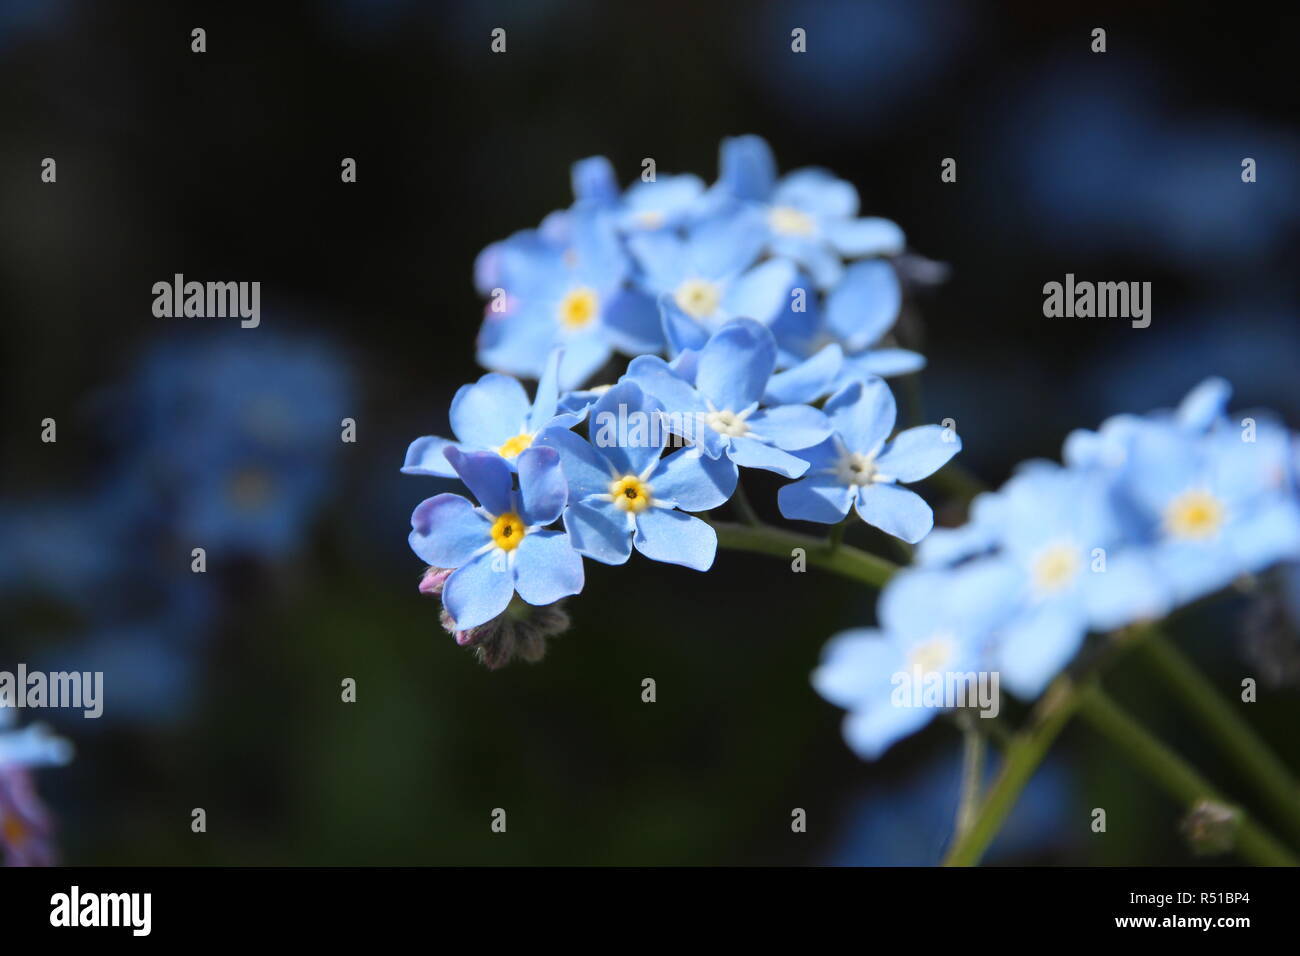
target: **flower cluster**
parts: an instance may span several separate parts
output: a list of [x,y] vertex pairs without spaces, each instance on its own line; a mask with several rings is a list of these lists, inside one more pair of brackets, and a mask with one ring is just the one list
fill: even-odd
[[[429,567],[419,589],[442,599],[445,628],[495,667],[515,653],[533,660],[555,627],[555,614],[540,624],[534,609],[552,607],[584,587],[583,559],[622,565],[632,553],[705,572],[712,566],[719,540],[705,513],[733,499],[742,469],[760,469],[794,480],[780,491],[778,506],[787,518],[836,525],[850,514],[908,542],[919,542],[934,525],[930,505],[904,486],[933,474],[961,448],[955,432],[930,425],[895,432],[895,400],[882,376],[916,371],[922,356],[886,343],[904,295],[894,259],[905,249],[902,231],[886,219],[859,217],[855,187],[820,169],[799,170],[778,178],[770,149],[756,136],[723,141],[718,181],[709,187],[692,175],[647,177],[620,193],[608,160],[596,157],[574,164],[574,205],[481,252],[475,281],[489,300],[477,357],[491,372],[456,392],[450,407],[451,438],[425,435],[410,444],[402,470],[409,474],[459,479],[473,497],[444,493],[421,502],[412,516],[411,548]],[[538,379],[532,398],[516,376]]]
[[1231,390],[1223,380],[1210,379],[1193,390],[1175,411],[1112,417],[1096,431],[1075,431],[1065,441],[1062,464],[1028,461],[1001,489],[976,496],[966,526],[935,531],[918,549],[917,566],[897,574],[880,594],[877,629],[850,630],[831,640],[813,682],[823,697],[848,710],[844,734],[862,756],[876,758],[897,740],[925,725],[938,710],[907,705],[895,697],[899,674],[995,673],[1016,696],[1032,700],[1077,656],[1088,634],[1153,620],[1276,563],[1300,558],[1300,441],[1266,413],[1229,418],[1225,410]]

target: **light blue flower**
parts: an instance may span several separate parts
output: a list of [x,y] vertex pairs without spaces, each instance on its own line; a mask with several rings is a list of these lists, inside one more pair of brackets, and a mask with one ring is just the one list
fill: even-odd
[[834,383],[836,388],[871,375],[890,377],[918,371],[926,365],[924,357],[913,351],[881,344],[896,321],[902,304],[902,290],[894,266],[883,260],[868,260],[850,265],[845,271],[842,281],[821,300],[809,286],[807,278],[800,273],[790,297],[790,306],[770,324],[779,347],[778,368],[794,365],[833,343],[841,349],[844,356],[841,369]]
[[662,458],[671,436],[663,423],[664,407],[632,381],[623,381],[605,392],[591,409],[589,419],[590,443],[570,431],[554,431],[545,436],[545,444],[559,450],[571,493],[563,521],[574,545],[582,554],[607,564],[626,563],[633,547],[648,558],[705,571],[713,564],[718,540],[712,526],[690,514],[722,505],[731,495],[736,485],[735,468],[728,462],[710,459],[694,448],[682,448]]
[[464,453],[451,446],[443,452],[478,501],[478,506],[456,494],[440,494],[421,503],[412,515],[411,549],[430,566],[456,569],[445,582],[442,594],[444,608],[452,615],[457,630],[469,630],[502,614],[515,592],[526,603],[545,606],[582,590],[584,580],[582,562],[565,532],[544,529],[560,517],[569,494],[556,450],[539,446],[526,449],[518,458],[519,489],[512,489],[512,473],[502,456],[489,452]]
[[1002,619],[1014,579],[1000,562],[979,562],[954,570],[909,570],[898,573],[885,587],[878,604],[879,629],[854,629],[837,634],[826,646],[812,682],[819,695],[847,711],[843,729],[848,744],[864,759],[877,759],[896,741],[921,729],[951,702],[928,700],[917,690],[931,684],[947,684],[947,675],[973,674],[984,669],[990,629]]
[[1154,424],[1144,429],[1128,450],[1121,486],[1142,523],[1139,535],[1150,544],[1161,577],[1180,605],[1222,588],[1239,575],[1260,571],[1276,562],[1300,557],[1300,509],[1295,490],[1293,437],[1283,427],[1262,418],[1252,418],[1249,429],[1226,424],[1203,435],[1191,435],[1173,423]]
[[773,319],[783,307],[797,272],[791,261],[774,257],[754,266],[762,250],[763,237],[754,214],[744,211],[725,217],[710,218],[691,229],[685,237],[666,231],[631,236],[627,244],[640,270],[636,280],[646,292],[656,298],[665,297],[685,317],[710,333],[732,318],[748,317],[765,323]]
[[658,356],[643,356],[633,360],[624,379],[634,381],[663,404],[670,430],[693,443],[710,459],[725,458],[736,465],[765,469],[787,477],[797,477],[807,471],[808,464],[788,451],[813,446],[830,435],[830,423],[821,411],[805,404],[777,404],[769,408],[767,396],[775,365],[776,347],[771,333],[756,321],[745,319],[728,323],[706,341],[697,356],[688,358],[689,382],[680,366],[675,369]]
[[827,440],[798,454],[810,464],[806,476],[778,491],[779,510],[787,518],[831,524],[842,520],[853,506],[863,521],[912,544],[923,539],[933,526],[933,513],[922,497],[897,485],[927,478],[951,459],[962,447],[958,435],[934,424],[907,429],[890,440],[896,418],[896,403],[886,383],[877,377],[847,385],[828,400],[824,408],[835,431]]
[[894,222],[881,218],[858,218],[859,198],[854,186],[822,169],[810,168],[795,170],[777,181],[775,160],[767,143],[758,136],[748,135],[724,140],[721,146],[719,188],[741,202],[753,205],[759,213],[758,220],[765,237],[765,248],[771,255],[790,259],[809,271],[820,289],[831,289],[841,280],[843,269],[842,259],[901,254],[906,244],[903,232]]
[[564,350],[558,378],[561,388],[574,388],[589,379],[618,349],[633,356],[662,347],[662,331],[657,307],[652,297],[626,285],[630,265],[615,230],[611,215],[590,207],[570,214],[568,234],[562,243],[530,241],[508,242],[500,251],[499,276],[505,296],[503,313],[494,314],[491,306],[479,334],[478,359],[485,367],[517,375],[539,377],[546,357],[557,346]]
[[559,411],[558,372],[561,360],[558,350],[550,355],[538,384],[536,395],[531,404],[522,385],[514,378],[498,373],[488,373],[472,384],[462,386],[453,398],[450,410],[450,422],[456,441],[436,436],[422,436],[408,446],[402,473],[440,477],[456,477],[456,471],[443,452],[452,446],[463,452],[491,451],[503,457],[512,468],[521,452],[533,444],[540,434],[551,428],[570,429],[581,420],[581,412]]
[[1000,555],[1015,571],[1019,585],[1014,598],[1015,613],[998,631],[997,663],[1006,687],[1023,699],[1034,699],[1074,657],[1089,631],[1108,631],[1140,620],[1159,618],[1169,610],[1169,599],[1146,549],[1129,546],[1124,516],[1116,510],[1112,480],[1093,472],[1070,470],[1046,463],[1023,469],[1000,491],[999,532]]

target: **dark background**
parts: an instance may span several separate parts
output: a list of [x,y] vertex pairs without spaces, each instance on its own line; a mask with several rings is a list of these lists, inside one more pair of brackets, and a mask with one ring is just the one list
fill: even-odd
[[[0,313],[3,319],[4,513],[50,512],[97,536],[84,508],[130,478],[141,404],[127,401],[159,341],[202,355],[221,320],[154,318],[151,285],[180,271],[195,279],[262,281],[262,327],[226,337],[247,351],[270,339],[328,350],[339,387],[324,398],[305,387],[294,406],[338,408],[358,421],[358,443],[341,445],[330,417],[325,451],[304,465],[329,486],[302,506],[292,544],[217,560],[183,625],[143,615],[176,666],[116,716],[112,673],[103,721],[50,717],[79,750],[75,764],[38,776],[59,821],[64,860],[77,863],[614,863],[933,862],[946,836],[956,780],[955,731],[941,722],[875,764],[860,763],[839,739],[840,712],[814,695],[807,678],[828,635],[871,620],[874,596],[838,578],[792,575],[777,561],[725,552],[708,576],[639,560],[617,569],[588,562],[587,590],[569,606],[576,623],[540,664],[488,673],[439,629],[435,606],[414,591],[421,567],[405,546],[409,512],[437,483],[397,473],[408,440],[447,432],[446,409],[457,385],[477,378],[473,345],[482,307],[470,283],[476,251],[569,202],[568,165],[590,154],[608,154],[626,183],[651,156],[661,171],[715,176],[719,138],[752,131],[769,139],[783,169],[822,164],[858,186],[865,212],[899,221],[915,251],[952,266],[948,283],[919,296],[927,418],[958,420],[967,467],[995,485],[1024,457],[1056,456],[1065,433],[1119,411],[1168,406],[1209,373],[1232,379],[1240,406],[1266,405],[1300,422],[1296,252],[1300,207],[1296,18],[1234,5],[1130,3],[432,3],[348,0],[248,4],[0,1]],[[1174,807],[1077,731],[1021,806],[1004,862],[1183,863]],[[91,653],[105,606],[26,581],[18,569],[0,620],[0,666]],[[1153,323],[1042,317],[1042,283],[1077,278],[1153,282]],[[101,572],[116,596],[141,586],[133,567],[188,575],[189,550],[158,501],[157,535],[110,554],[106,571],[81,570],[76,545],[54,555],[69,590]],[[1230,602],[1185,624],[1183,637],[1225,690],[1245,673],[1234,634],[1242,608]],[[1116,688],[1218,779],[1228,781],[1140,674],[1121,674]],[[1300,765],[1295,690],[1270,694],[1251,713],[1293,766]],[[772,515],[775,483],[756,482],[750,497]],[[1109,834],[1088,832],[1089,809],[1109,808]],[[492,808],[508,809],[508,835],[488,831]],[[44,417],[59,421],[58,444],[38,442]],[[205,438],[154,443],[183,457]],[[118,668],[148,667],[143,650],[117,655]],[[793,807],[809,811],[809,833],[789,832]],[[507,28],[508,53],[489,53],[489,32]],[[208,834],[190,833],[191,808],[207,809]],[[342,678],[357,679],[359,702],[339,703]],[[808,53],[790,53],[792,27],[808,30]],[[958,159],[958,183],[940,183],[942,158]],[[357,159],[358,183],[340,183],[341,158]],[[57,184],[39,182],[43,157],[57,158]],[[207,29],[207,53],[190,53],[191,28]],[[1108,30],[1108,53],[1089,52],[1095,26]],[[640,702],[642,678],[656,678],[658,703]],[[1239,180],[1245,156],[1258,160],[1258,183]],[[238,397],[214,385],[206,401]]]

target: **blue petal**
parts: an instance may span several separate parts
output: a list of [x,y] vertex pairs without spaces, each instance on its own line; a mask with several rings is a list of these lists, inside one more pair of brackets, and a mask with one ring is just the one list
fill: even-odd
[[590,414],[589,426],[592,442],[621,474],[642,474],[660,455],[668,439],[662,403],[647,394],[634,381],[622,381],[607,391],[593,407]]
[[607,157],[595,156],[573,163],[571,177],[573,193],[577,201],[589,201],[605,205],[615,204],[619,196],[619,189],[614,169]]
[[824,647],[819,665],[812,675],[812,685],[820,696],[839,707],[849,709],[878,697],[882,690],[889,687],[892,674],[905,667],[905,659],[896,644],[886,639],[880,630],[857,628],[836,634]]
[[1216,421],[1223,417],[1232,392],[1232,386],[1225,380],[1218,377],[1210,377],[1192,389],[1179,405],[1177,412],[1177,418],[1180,424],[1187,428],[1198,431],[1204,431]]
[[753,437],[785,450],[796,450],[810,447],[823,441],[830,436],[832,429],[829,419],[822,411],[807,405],[790,404],[758,411],[747,419]]
[[998,664],[1002,680],[1011,692],[1026,702],[1034,700],[1074,657],[1083,643],[1087,630],[1086,622],[1082,617],[1057,604],[1049,604],[1035,610],[1003,629],[999,645]]
[[491,542],[490,524],[474,507],[472,503],[459,495],[444,493],[425,500],[414,510],[411,521],[412,529],[408,540],[414,553],[429,565],[440,568],[457,568],[467,563],[480,548]]
[[713,528],[700,519],[682,512],[664,508],[651,508],[641,513],[636,520],[635,546],[640,553],[653,560],[679,565],[702,571],[708,570],[712,565],[716,554],[717,538]]
[[581,334],[568,336],[564,340],[564,349],[559,370],[559,383],[563,389],[574,389],[582,386],[606,363],[612,354],[612,349],[598,328]]
[[496,448],[522,431],[527,421],[530,403],[523,387],[515,378],[497,373],[487,373],[473,384],[460,387],[453,399],[450,410],[451,427],[459,441],[474,448]]
[[771,192],[776,178],[776,163],[769,145],[760,137],[753,134],[723,139],[720,147],[719,170],[719,183],[738,199],[760,201],[765,200]]
[[449,440],[435,436],[424,436],[413,441],[408,448],[401,472],[411,474],[451,478],[457,475],[444,454],[444,449],[455,444]]
[[856,352],[875,342],[891,328],[898,316],[902,300],[901,285],[891,265],[883,260],[873,260],[853,264],[847,269],[841,282],[827,297],[825,313],[827,327],[843,341],[847,352]]
[[660,318],[664,335],[670,356],[675,356],[687,350],[701,350],[708,340],[708,331],[679,307],[670,294],[664,294],[659,299]]
[[929,505],[919,496],[909,490],[886,484],[876,484],[859,489],[856,509],[860,517],[869,524],[913,544],[925,537],[933,527],[933,513]]
[[602,322],[605,333],[615,347],[628,354],[638,354],[660,350],[664,343],[664,336],[658,307],[654,298],[643,292],[627,289],[616,293],[603,310]]
[[446,456],[459,476],[485,510],[494,515],[499,515],[513,510],[512,493],[512,477],[510,469],[505,460],[494,452],[476,452],[464,453],[455,447],[446,449]]
[[634,358],[629,364],[623,379],[636,382],[645,393],[660,401],[667,412],[707,412],[707,406],[692,384],[686,381],[666,362],[658,356],[645,355]]
[[770,332],[756,321],[744,319],[729,323],[712,336],[701,351],[696,378],[696,388],[719,410],[743,411],[761,400],[775,366],[776,346]]
[[853,217],[857,214],[859,201],[856,189],[849,183],[839,179],[822,169],[807,168],[794,171],[786,175],[777,185],[771,200],[773,205],[788,205],[821,217],[840,219]]
[[526,526],[547,525],[558,519],[568,499],[569,488],[560,461],[560,455],[554,448],[535,445],[525,450],[519,455],[517,463],[520,487],[520,516]]
[[564,597],[580,593],[584,584],[584,571],[581,557],[573,547],[567,534],[557,531],[535,531],[525,535],[515,551],[514,586],[521,598],[528,603],[541,606],[553,603]]
[[873,378],[865,381],[852,383],[833,395],[824,406],[824,410],[850,451],[866,454],[874,453],[881,447],[892,431],[896,420],[896,405],[891,391],[883,379]]
[[902,229],[892,221],[877,217],[832,222],[826,225],[826,237],[846,259],[870,256],[894,256],[903,252],[906,242]]
[[840,482],[832,475],[814,474],[793,483],[782,487],[778,490],[778,505],[781,513],[785,518],[828,524],[838,523],[847,514],[852,502],[852,490]]
[[808,470],[808,463],[804,460],[778,448],[746,436],[731,438],[728,449],[728,455],[733,462],[740,466],[767,470],[787,478],[798,478]]
[[709,280],[727,279],[748,268],[761,254],[764,238],[760,226],[761,218],[753,210],[743,210],[736,214],[704,222],[693,231],[688,241],[691,270],[697,277]]
[[559,369],[563,350],[555,349],[548,355],[540,378],[538,382],[536,394],[527,418],[527,427],[530,432],[535,432],[552,419],[556,414],[559,396]]
[[839,344],[831,343],[806,360],[785,371],[775,374],[769,381],[764,400],[768,405],[798,404],[814,402],[829,394],[836,379],[840,373],[843,360],[843,354]]
[[452,615],[457,630],[465,630],[487,622],[501,614],[507,607],[513,592],[512,576],[499,548],[481,555],[458,569],[447,579],[442,595],[443,606]]
[[918,371],[926,366],[926,358],[920,354],[909,350],[897,348],[875,348],[850,356],[846,356],[841,381],[846,382],[854,378],[860,379],[872,376],[893,377]]
[[478,337],[476,354],[479,364],[492,369],[528,377],[538,377],[542,372],[545,359],[555,343],[555,328],[552,322],[539,322],[529,316],[517,313],[504,315],[489,314],[481,325]]
[[653,497],[671,500],[675,506],[685,511],[705,511],[725,503],[735,491],[738,475],[737,466],[725,457],[713,459],[700,455],[695,449],[685,448],[668,455],[650,476]]
[[591,495],[607,494],[614,475],[612,466],[603,454],[580,436],[570,431],[547,430],[538,436],[534,446],[555,448],[560,454],[560,464],[570,492],[569,501],[575,502]]
[[728,315],[740,318],[751,318],[764,323],[773,320],[786,304],[786,297],[797,279],[797,271],[793,263],[784,258],[774,258],[762,263],[735,279],[728,287],[723,296],[723,309]]
[[954,432],[937,425],[926,425],[908,429],[900,433],[891,441],[875,462],[879,472],[898,482],[909,483],[928,477],[949,461],[962,447],[960,439]]
[[627,239],[627,246],[642,270],[642,284],[651,294],[672,293],[691,270],[685,242],[668,232],[653,232],[633,235]]
[[565,512],[564,523],[572,544],[580,553],[606,564],[617,565],[625,563],[631,554],[631,535],[624,513],[607,503],[594,501],[571,504]]
[[894,707],[887,696],[868,710],[855,711],[846,715],[843,724],[843,734],[848,745],[863,759],[872,760],[878,759],[896,742],[924,728],[939,712],[938,708],[921,707]]

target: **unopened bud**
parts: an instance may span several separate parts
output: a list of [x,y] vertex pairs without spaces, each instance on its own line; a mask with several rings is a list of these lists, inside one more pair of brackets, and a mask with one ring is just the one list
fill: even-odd
[[1181,828],[1195,854],[1205,856],[1218,855],[1231,851],[1235,845],[1240,816],[1239,810],[1213,800],[1203,799],[1195,804],[1184,819]]

